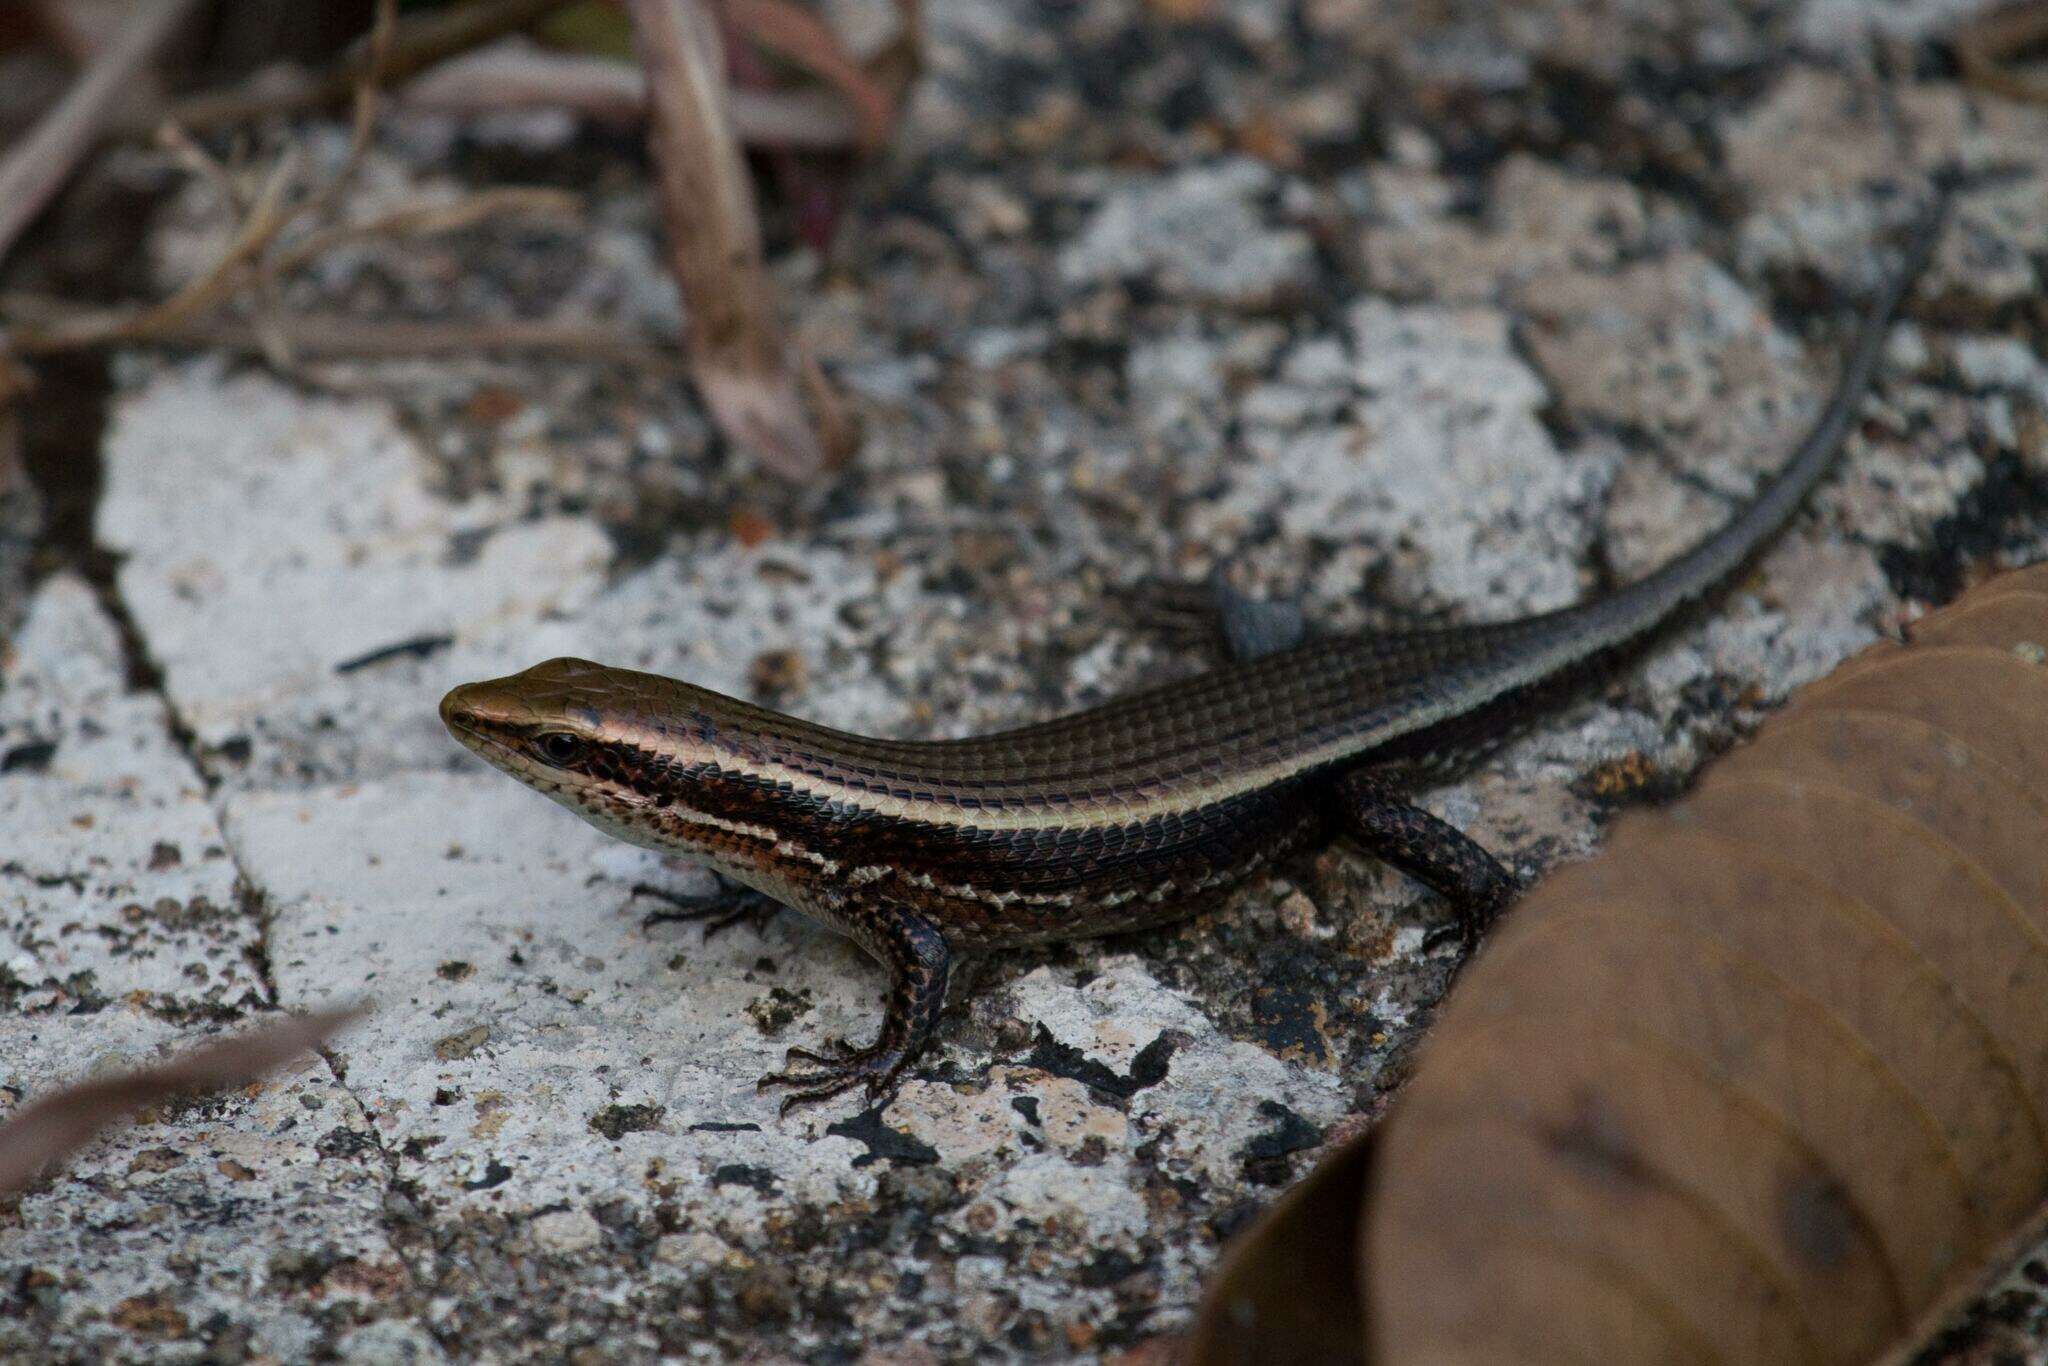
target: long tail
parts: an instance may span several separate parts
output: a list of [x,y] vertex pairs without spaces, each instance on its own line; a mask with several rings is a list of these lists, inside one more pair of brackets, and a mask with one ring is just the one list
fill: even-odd
[[1584,645],[1589,635],[1600,638],[1599,649],[1618,646],[1658,625],[1687,604],[1708,594],[1735,573],[1782,527],[1829,468],[1842,447],[1877,371],[1892,322],[1931,258],[1943,230],[1955,187],[1951,177],[1937,177],[1933,199],[1915,224],[1902,265],[1870,305],[1826,407],[1790,457],[1736,516],[1693,548],[1642,579],[1601,599],[1534,619],[1572,627],[1567,633]]
[[1348,744],[1360,750],[1428,733],[1431,754],[1461,752],[1445,739],[1445,725],[1469,727],[1476,736],[1496,733],[1487,713],[1532,689],[1564,685],[1638,644],[1687,606],[1729,580],[1787,521],[1839,453],[1877,369],[1891,323],[1931,256],[1947,215],[1954,184],[1944,176],[1913,231],[1902,266],[1870,306],[1828,404],[1790,457],[1735,516],[1704,540],[1646,577],[1597,600],[1518,620],[1389,638],[1361,637],[1346,646],[1362,700]]

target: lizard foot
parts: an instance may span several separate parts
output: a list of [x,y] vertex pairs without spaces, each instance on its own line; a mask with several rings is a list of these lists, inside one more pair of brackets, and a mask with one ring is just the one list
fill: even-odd
[[751,920],[757,930],[763,928],[780,908],[773,899],[751,889],[735,888],[703,895],[683,896],[649,884],[637,884],[633,890],[636,895],[646,895],[668,903],[668,908],[649,912],[642,920],[643,929],[658,923],[708,921],[703,935],[707,942],[718,933],[736,924]]
[[891,1092],[910,1058],[908,1050],[879,1043],[860,1049],[840,1038],[826,1042],[823,1054],[795,1046],[786,1051],[785,1062],[793,1065],[761,1077],[756,1090],[764,1091],[776,1086],[794,1088],[783,1100],[778,1114],[785,1116],[798,1105],[826,1100],[863,1085],[871,1102]]
[[1472,957],[1486,933],[1511,902],[1522,885],[1512,874],[1505,874],[1507,881],[1490,896],[1477,902],[1461,904],[1455,907],[1455,918],[1452,923],[1440,925],[1424,933],[1421,947],[1426,954],[1455,939],[1460,949],[1458,968],[1462,968]]
[[1307,639],[1307,626],[1299,606],[1293,602],[1253,599],[1232,589],[1219,572],[1205,584],[1165,583],[1146,585],[1129,596],[1136,615],[1164,639],[1183,645],[1221,645],[1224,657],[1244,662],[1290,649]]

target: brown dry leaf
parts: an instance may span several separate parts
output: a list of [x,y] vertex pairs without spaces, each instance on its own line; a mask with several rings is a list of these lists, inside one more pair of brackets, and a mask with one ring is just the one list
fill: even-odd
[[[1622,819],[1602,856],[1552,876],[1512,913],[1466,973],[1385,1125],[1339,1152],[1254,1227],[1217,1275],[1194,1340],[1196,1362],[1324,1359],[1384,1362],[1632,1361],[1863,1362],[1907,1354],[2042,1228],[2048,1172],[2048,566],[1996,579],[1806,689],[1674,808]],[[1365,1309],[1326,1288],[1335,1269],[1353,1277]],[[1358,1233],[1334,1251],[1332,1229]]]
[[182,1094],[229,1089],[251,1083],[316,1046],[364,1010],[359,1007],[307,1014],[195,1048],[160,1065],[79,1083],[23,1105],[0,1128],[0,1194],[18,1191],[106,1127],[122,1121],[142,1109]]
[[1373,1150],[1373,1131],[1369,1130],[1338,1150],[1292,1187],[1230,1249],[1212,1277],[1203,1315],[1188,1343],[1187,1360],[1219,1364],[1276,1360],[1270,1346],[1282,1343],[1290,1361],[1306,1363],[1355,1359],[1365,1323],[1352,1257],[1358,1241],[1367,1172]]

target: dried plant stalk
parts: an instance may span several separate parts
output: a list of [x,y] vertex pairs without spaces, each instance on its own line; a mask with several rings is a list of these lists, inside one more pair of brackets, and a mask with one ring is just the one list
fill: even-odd
[[[413,79],[396,97],[408,108],[464,114],[542,108],[565,109],[597,122],[615,125],[637,125],[646,114],[646,78],[642,69],[616,60],[518,45],[502,45],[447,61]],[[762,90],[728,87],[728,110],[736,135],[747,145],[842,152],[855,146],[860,134],[846,100],[824,90]]]
[[[446,203],[406,204],[371,219],[316,230],[285,246],[279,240],[293,225],[331,212],[367,152],[378,101],[377,77],[399,31],[393,0],[379,0],[378,17],[365,53],[346,163],[333,178],[294,197],[297,156],[288,150],[252,195],[174,125],[165,127],[165,141],[190,171],[212,182],[241,217],[232,240],[204,272],[163,301],[140,307],[84,311],[33,299],[6,299],[6,311],[15,321],[0,360],[136,342],[221,346],[258,351],[282,370],[296,369],[296,355],[380,357],[514,351],[577,355],[660,369],[667,361],[655,348],[594,325],[517,320],[482,323],[399,321],[285,314],[269,305],[284,277],[337,247],[365,240],[383,240],[457,232],[500,214],[572,216],[580,206],[572,195],[549,189],[501,186]],[[225,303],[252,294],[258,302],[253,322],[217,318]],[[0,366],[0,398],[20,390],[21,376]]]
[[0,259],[67,178],[81,157],[96,141],[103,125],[154,52],[192,11],[196,0],[158,0],[133,20],[124,36],[105,51],[0,167]]
[[627,0],[649,88],[649,141],[672,266],[688,312],[686,344],[691,371],[710,414],[726,436],[768,470],[790,480],[808,480],[824,466],[824,453],[803,408],[785,354],[773,291],[767,276],[753,191],[727,111],[722,51],[715,27],[695,0]]

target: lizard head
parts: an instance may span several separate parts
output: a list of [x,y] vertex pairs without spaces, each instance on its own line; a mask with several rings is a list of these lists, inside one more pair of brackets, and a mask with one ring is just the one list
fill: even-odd
[[687,799],[693,778],[714,767],[717,729],[712,715],[731,700],[677,681],[573,658],[557,658],[508,677],[460,685],[442,698],[439,716],[456,739],[484,760],[613,833],[644,844],[655,838],[654,814]]
[[787,835],[800,824],[814,842],[839,820],[828,799],[800,791],[799,784],[813,780],[820,745],[866,743],[695,685],[656,675],[566,658],[551,660],[507,677],[461,685],[443,697],[439,714],[457,740],[489,763],[619,839],[686,858],[786,900]]

